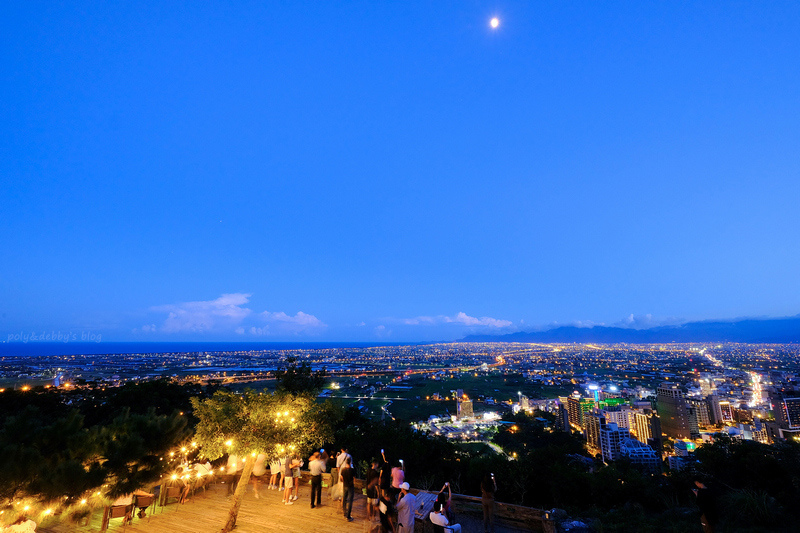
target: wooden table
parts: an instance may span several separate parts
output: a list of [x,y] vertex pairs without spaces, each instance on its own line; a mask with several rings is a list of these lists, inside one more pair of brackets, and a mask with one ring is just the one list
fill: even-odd
[[418,508],[415,512],[416,518],[424,522],[428,519],[429,515],[432,511],[438,495],[439,494],[425,491],[420,491],[415,494],[418,504]]

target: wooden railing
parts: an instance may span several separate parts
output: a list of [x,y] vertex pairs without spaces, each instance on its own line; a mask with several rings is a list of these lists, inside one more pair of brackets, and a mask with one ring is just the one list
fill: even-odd
[[[519,530],[549,533],[555,531],[555,523],[549,517],[546,510],[533,508],[496,501],[495,506],[495,523],[510,528]],[[454,507],[458,513],[464,513],[483,519],[482,498],[458,494],[453,494],[452,499]]]

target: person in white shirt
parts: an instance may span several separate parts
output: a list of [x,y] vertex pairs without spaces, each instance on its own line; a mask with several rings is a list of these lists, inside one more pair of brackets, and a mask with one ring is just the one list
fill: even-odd
[[311,476],[311,509],[321,505],[322,479],[322,474],[327,470],[326,461],[327,455],[324,454],[324,449],[322,453],[316,452],[309,458],[309,468]]
[[409,483],[405,482],[400,485],[401,493],[396,508],[398,512],[398,522],[399,526],[398,533],[413,533],[415,528],[415,514],[417,507],[417,500],[415,495],[409,492],[410,488]]
[[257,455],[254,465],[251,476],[253,487],[254,497],[258,499],[260,496],[258,491],[258,487],[262,478],[266,473],[266,455],[262,453]]
[[433,512],[430,513],[430,519],[432,523],[440,526],[444,527],[446,533],[461,533],[461,524],[450,524],[447,518],[444,514],[444,511],[441,505],[436,504]]
[[278,458],[274,458],[270,464],[270,472],[271,476],[270,480],[269,489],[279,489],[278,482],[281,470],[280,466],[280,462]]
[[22,515],[13,523],[9,526],[1,530],[5,533],[34,533],[36,529],[37,525],[34,521],[27,518],[26,516]]
[[336,461],[336,468],[341,469],[347,458],[351,458],[351,464],[353,464],[351,455],[348,452],[347,448],[343,447],[342,446],[341,451],[337,456]]

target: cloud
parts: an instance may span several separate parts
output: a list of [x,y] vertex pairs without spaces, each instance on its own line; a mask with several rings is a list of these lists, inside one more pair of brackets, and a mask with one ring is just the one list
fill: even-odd
[[433,326],[447,324],[459,325],[473,327],[506,328],[512,325],[512,321],[486,317],[479,318],[470,316],[463,312],[460,312],[451,317],[443,315],[433,316],[420,316],[412,318],[398,319],[399,323],[406,325],[410,325]]
[[381,325],[376,326],[373,330],[375,336],[380,339],[384,339],[390,337],[392,334],[392,330],[386,328],[386,326],[381,324]]
[[294,334],[296,335],[305,333],[316,334],[328,326],[313,315],[299,311],[294,316],[288,315],[284,312],[273,312],[265,311],[259,314],[259,318],[266,324],[261,327],[251,327],[249,332],[254,335],[287,334]]
[[224,294],[215,300],[187,302],[153,307],[151,311],[168,314],[160,329],[165,332],[171,333],[178,332],[205,332],[223,329],[230,329],[240,323],[251,313],[250,309],[243,306],[249,302],[250,294],[240,293]]
[[631,314],[620,321],[613,324],[613,326],[635,329],[644,329],[662,326],[682,324],[686,321],[675,317],[654,317],[652,314],[638,315]]
[[485,326],[499,328],[508,327],[512,325],[511,321],[486,317],[477,318],[469,316],[463,312],[459,312],[455,318],[450,319],[449,317],[445,317],[447,321],[462,324],[468,326]]
[[148,324],[138,329],[143,333],[152,333],[159,331],[163,333],[208,333],[265,336],[317,334],[328,326],[313,315],[300,311],[293,316],[281,311],[277,312],[264,311],[256,314],[246,306],[249,302],[251,294],[245,293],[230,293],[208,301],[197,301],[157,306],[149,310],[154,313],[166,313],[166,317],[158,328],[155,324]]

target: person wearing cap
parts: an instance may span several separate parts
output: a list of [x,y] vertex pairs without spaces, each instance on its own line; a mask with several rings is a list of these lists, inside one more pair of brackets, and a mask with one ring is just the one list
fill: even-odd
[[400,484],[401,492],[399,496],[399,500],[396,506],[398,514],[398,533],[414,532],[415,520],[415,512],[417,508],[417,500],[415,495],[409,492],[410,486],[406,481]]

